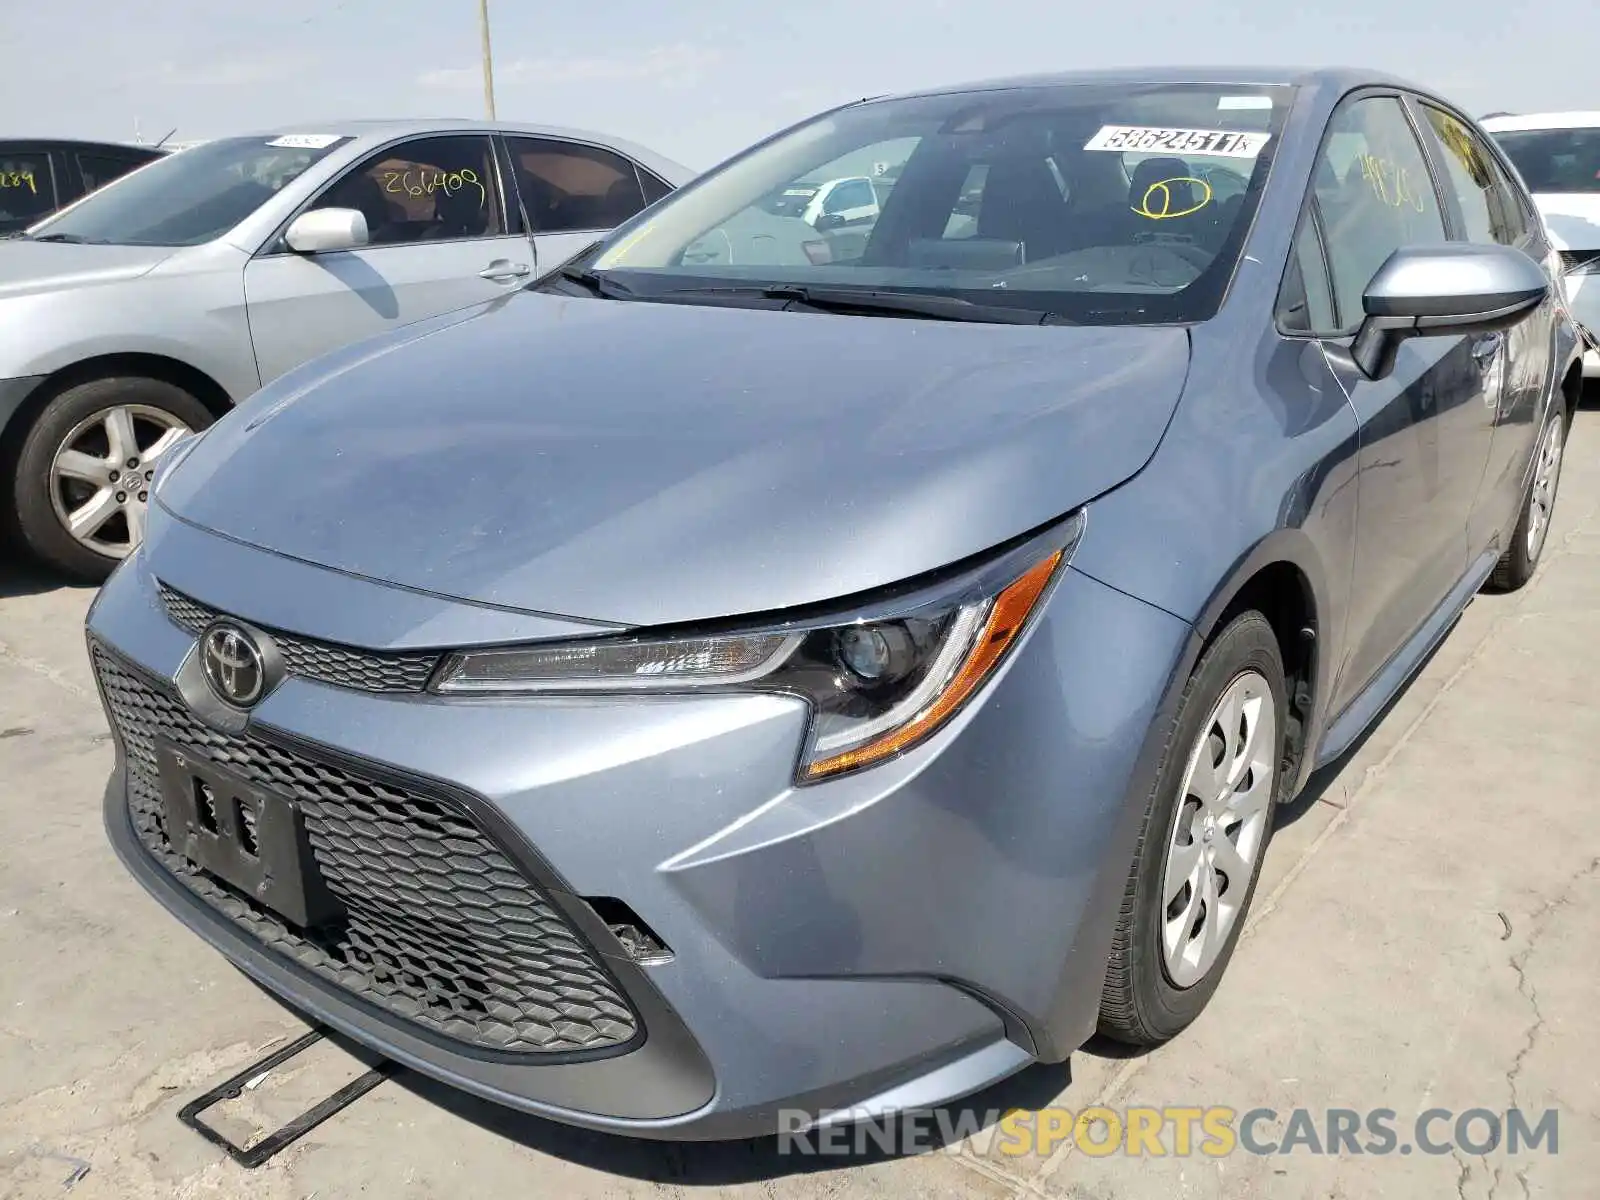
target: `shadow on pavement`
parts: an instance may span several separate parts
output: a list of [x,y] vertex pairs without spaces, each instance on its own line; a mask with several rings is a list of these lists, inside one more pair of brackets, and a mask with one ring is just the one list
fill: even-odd
[[[915,1132],[892,1138],[894,1144],[918,1149],[898,1154],[875,1145],[872,1135],[858,1139],[853,1131],[836,1135],[850,1147],[851,1153],[808,1154],[781,1146],[777,1136],[718,1142],[674,1142],[649,1140],[587,1130],[492,1103],[393,1063],[388,1063],[389,1081],[426,1103],[508,1141],[572,1164],[643,1182],[713,1187],[865,1166],[939,1152],[945,1145],[993,1126],[1013,1109],[1032,1114],[1051,1106],[1072,1081],[1071,1059],[1057,1064],[1037,1064],[953,1104],[921,1114]],[[384,1062],[380,1055],[336,1031],[322,1027],[323,1037],[369,1068]],[[243,975],[266,999],[300,1023],[307,1018],[275,993]],[[1092,1056],[1100,1053],[1098,1036],[1083,1049]],[[945,1140],[943,1130],[960,1130],[956,1137]]]
[[914,1133],[893,1141],[923,1147],[916,1153],[897,1153],[880,1148],[869,1135],[838,1134],[839,1144],[849,1144],[851,1153],[806,1154],[781,1144],[777,1136],[730,1142],[657,1142],[583,1130],[494,1105],[409,1071],[400,1071],[393,1081],[418,1097],[484,1129],[536,1151],[581,1166],[645,1182],[698,1186],[722,1186],[868,1165],[937,1152],[946,1144],[940,1130],[960,1129],[964,1135],[975,1131],[970,1124],[962,1128],[961,1118],[987,1129],[1014,1108],[1034,1112],[1051,1104],[1071,1080],[1070,1063],[1036,1065],[932,1115],[922,1114]]
[[1396,706],[1408,692],[1414,682],[1426,669],[1440,649],[1454,632],[1460,620],[1458,616],[1446,632],[1417,665],[1405,682],[1355,740],[1339,757],[1311,774],[1299,795],[1290,803],[1279,806],[1275,819],[1274,830],[1280,830],[1294,823],[1311,811],[1365,745],[1372,734],[1385,723]]
[[71,589],[92,589],[93,585],[80,583],[58,573],[52,572],[31,562],[18,547],[0,538],[0,599],[5,599]]

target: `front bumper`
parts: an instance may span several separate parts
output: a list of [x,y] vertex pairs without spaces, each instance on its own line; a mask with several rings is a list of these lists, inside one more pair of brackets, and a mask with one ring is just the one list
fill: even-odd
[[[142,844],[130,820],[125,746],[105,796],[107,829],[125,865],[160,902],[258,982],[298,1009],[405,1064],[488,1099],[570,1123],[652,1138],[732,1138],[772,1132],[781,1110],[880,1112],[933,1106],[979,1089],[1038,1058],[1060,1059],[1093,1031],[1117,902],[1132,854],[1147,733],[1190,631],[1175,619],[1069,570],[1025,643],[974,704],[918,751],[866,773],[796,790],[790,779],[805,720],[799,701],[766,695],[684,697],[623,704],[587,700],[447,701],[424,695],[388,696],[290,677],[255,708],[246,734],[287,739],[378,771],[446,782],[524,852],[517,859],[611,971],[639,1016],[643,1038],[604,1056],[483,1055],[365,1004],[242,930],[180,883]],[[163,521],[103,589],[90,616],[90,637],[158,681],[177,679],[196,639],[167,615],[155,578],[258,625],[388,649],[506,639],[508,616],[354,581]],[[588,903],[603,896],[625,902],[670,946],[673,959],[647,966],[634,962]],[[380,637],[353,637],[354,614]]]

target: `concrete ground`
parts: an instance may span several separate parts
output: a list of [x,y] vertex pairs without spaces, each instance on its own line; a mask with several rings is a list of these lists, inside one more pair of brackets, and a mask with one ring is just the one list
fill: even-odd
[[[1600,412],[1579,413],[1547,559],[1533,585],[1516,596],[1478,598],[1437,654],[1356,752],[1321,778],[1278,828],[1245,937],[1216,1000],[1186,1036],[1152,1054],[1125,1058],[1093,1045],[1060,1067],[1036,1068],[974,1100],[977,1108],[1209,1105],[1277,1110],[1255,1135],[1276,1142],[1297,1106],[1322,1127],[1326,1108],[1394,1109],[1402,1144],[1425,1109],[1559,1111],[1559,1153],[1424,1154],[1095,1156],[1067,1140],[1047,1153],[1010,1154],[995,1140],[912,1157],[780,1158],[773,1143],[671,1147],[589,1135],[491,1108],[409,1078],[389,1081],[257,1171],[245,1172],[175,1120],[182,1104],[304,1028],[158,909],[117,866],[101,832],[99,796],[112,754],[85,661],[79,626],[92,595],[0,564],[0,1197],[386,1197],[816,1196],[1148,1197],[1595,1196],[1600,1165],[1600,1086],[1593,998],[1600,980],[1600,838],[1594,813],[1600,762],[1600,475]],[[216,1118],[238,1138],[268,1130],[362,1069],[344,1050],[325,1045],[247,1093]]]

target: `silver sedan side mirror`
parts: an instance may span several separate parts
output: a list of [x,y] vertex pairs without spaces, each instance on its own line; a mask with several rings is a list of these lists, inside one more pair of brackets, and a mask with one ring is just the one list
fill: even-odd
[[285,241],[292,251],[303,254],[324,253],[354,249],[367,245],[370,239],[366,218],[359,210],[344,208],[321,208],[304,212],[291,223],[285,234]]

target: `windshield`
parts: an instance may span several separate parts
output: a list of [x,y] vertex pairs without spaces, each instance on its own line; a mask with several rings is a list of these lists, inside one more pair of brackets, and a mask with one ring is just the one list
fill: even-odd
[[1078,84],[979,91],[869,102],[827,114],[731,162],[617,231],[588,266],[643,299],[738,287],[848,288],[952,297],[983,305],[1038,310],[1075,322],[1113,324],[1188,322],[1213,315],[1233,274],[1292,94],[1289,88],[1242,85],[1122,85]]
[[1600,127],[1499,132],[1492,135],[1518,169],[1530,191],[1537,193],[1600,193]]
[[113,244],[180,247],[200,244],[217,238],[250,215],[268,199],[347,139],[330,135],[269,136],[222,139],[177,152],[121,178],[52,219],[28,231],[33,238]]

